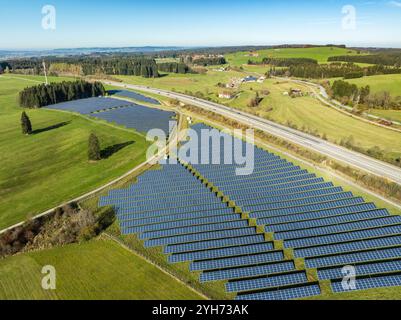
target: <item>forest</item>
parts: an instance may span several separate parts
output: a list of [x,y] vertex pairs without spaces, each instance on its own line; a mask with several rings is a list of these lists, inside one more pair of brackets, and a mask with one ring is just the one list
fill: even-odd
[[43,84],[27,88],[20,92],[19,99],[20,106],[26,108],[38,108],[58,103],[80,99],[101,96],[105,95],[106,92],[103,86],[100,82],[96,82],[92,83],[80,80],[77,81],[56,83],[54,83],[47,85]]

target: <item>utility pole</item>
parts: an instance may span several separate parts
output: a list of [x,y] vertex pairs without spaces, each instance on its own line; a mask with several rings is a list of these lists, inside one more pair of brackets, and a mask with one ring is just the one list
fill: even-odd
[[45,61],[43,59],[43,65],[45,78],[46,82],[46,87],[48,85],[48,81],[46,67]]

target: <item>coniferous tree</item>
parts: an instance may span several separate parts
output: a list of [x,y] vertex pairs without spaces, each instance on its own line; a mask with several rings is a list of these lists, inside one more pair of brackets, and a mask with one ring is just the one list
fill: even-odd
[[101,160],[101,156],[100,145],[98,137],[93,133],[91,133],[89,137],[88,148],[88,159],[91,161],[97,161]]
[[22,133],[28,135],[32,133],[32,127],[31,122],[29,118],[25,112],[22,112],[21,119],[21,121]]

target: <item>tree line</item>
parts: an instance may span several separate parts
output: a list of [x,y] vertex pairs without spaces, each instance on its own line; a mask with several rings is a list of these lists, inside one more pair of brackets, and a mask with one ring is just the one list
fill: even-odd
[[166,62],[164,63],[160,63],[156,66],[158,66],[158,70],[162,72],[176,73],[179,74],[193,73],[195,72],[184,63],[172,62]]
[[309,65],[307,64],[317,65],[318,61],[314,59],[306,58],[271,58],[265,57],[260,61],[258,61],[248,60],[248,64],[251,65],[270,65],[280,67],[287,67],[301,65]]
[[401,68],[396,68],[379,65],[364,67],[359,66],[353,63],[331,63],[329,64],[311,64],[291,65],[290,67],[282,69],[271,69],[269,72],[270,75],[284,75],[302,78],[320,79],[339,77],[346,79],[360,78],[365,76],[369,76],[387,74],[401,74]]
[[357,85],[341,80],[337,80],[333,82],[330,88],[329,93],[331,97],[342,102],[343,104],[347,104],[353,106],[358,106],[364,108],[388,109],[401,110],[401,97],[393,98],[389,92],[385,91],[374,93],[371,92],[370,86],[366,86],[358,87]]
[[106,92],[101,82],[96,82],[92,83],[80,80],[77,81],[54,83],[47,85],[43,84],[27,88],[20,92],[19,97],[19,102],[21,107],[30,108],[37,108],[63,102],[86,98],[101,96],[105,95]]
[[358,63],[363,63],[380,65],[391,66],[398,68],[401,66],[401,51],[397,52],[391,53],[383,53],[368,55],[361,55],[339,56],[329,57],[327,61],[340,61]]

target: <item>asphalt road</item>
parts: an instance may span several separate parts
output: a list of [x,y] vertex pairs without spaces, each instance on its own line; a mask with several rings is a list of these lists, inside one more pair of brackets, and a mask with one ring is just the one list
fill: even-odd
[[[249,126],[292,142],[301,146],[307,148],[354,167],[373,174],[377,176],[386,178],[401,185],[401,168],[386,163],[347,149],[299,131],[243,112],[223,105],[189,96],[179,93],[138,85],[134,85],[109,81],[104,81],[104,83],[118,87],[137,90],[167,97],[208,110],[248,125]],[[394,143],[399,143],[395,140]]]

